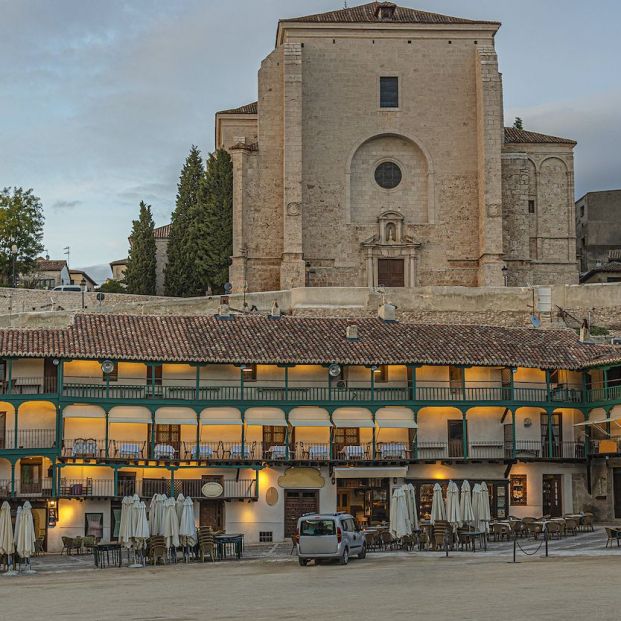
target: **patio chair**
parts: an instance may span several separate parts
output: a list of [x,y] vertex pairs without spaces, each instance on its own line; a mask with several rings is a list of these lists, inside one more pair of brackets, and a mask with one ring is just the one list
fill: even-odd
[[448,521],[437,521],[433,524],[432,541],[432,546],[433,550],[444,550],[451,545],[451,538],[452,532],[451,527]]
[[43,552],[44,537],[38,537],[35,542],[35,556],[40,556]]
[[414,547],[415,543],[414,538],[415,537],[411,535],[407,535],[402,537],[400,542],[401,546],[401,549],[408,551],[411,551]]
[[612,548],[612,542],[616,540],[618,548],[620,546],[621,530],[615,529],[616,528],[604,527],[607,535],[606,549],[610,545]]
[[584,513],[582,520],[582,527],[584,531],[588,531],[592,532],[594,531],[593,520],[593,514],[591,513]]
[[502,541],[503,539],[510,540],[511,536],[511,528],[509,525],[500,523],[495,523],[491,525],[491,530],[494,541]]
[[569,517],[565,519],[565,534],[571,534],[575,536],[577,533],[579,522],[578,518]]
[[552,539],[556,536],[560,540],[562,536],[562,525],[560,522],[556,522],[552,521],[553,522],[548,522],[546,526],[549,538]]
[[147,553],[149,559],[152,565],[157,565],[158,560],[162,560],[165,565],[167,558],[167,553],[166,540],[164,536],[153,536],[148,540]]
[[390,549],[392,550],[396,542],[393,536],[388,530],[380,532],[380,538],[381,544],[383,549]]
[[63,545],[61,552],[61,556],[63,552],[67,555],[71,555],[72,551],[75,546],[74,539],[66,536],[62,536],[61,538]]
[[96,545],[96,538],[93,536],[85,536],[82,540],[82,544],[87,554],[92,554]]
[[203,563],[208,555],[212,562],[215,562],[217,558],[217,550],[215,540],[215,532],[209,527],[200,527],[198,534],[199,556]]
[[368,532],[365,537],[368,552],[369,551],[375,550],[379,549],[381,543],[379,538],[379,534],[376,532]]
[[76,551],[78,555],[82,553],[83,541],[83,537],[79,536],[74,538],[74,548]]

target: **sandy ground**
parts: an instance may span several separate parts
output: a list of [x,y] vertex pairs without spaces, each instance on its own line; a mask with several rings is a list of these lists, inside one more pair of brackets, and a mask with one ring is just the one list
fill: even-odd
[[617,575],[621,564],[621,550],[615,549],[596,556],[521,557],[519,564],[510,563],[511,554],[452,553],[448,559],[441,555],[409,553],[371,554],[363,561],[353,560],[348,566],[328,565],[299,567],[296,557],[285,557],[207,564],[173,565],[141,569],[113,568],[70,571],[56,570],[15,578],[0,578],[0,619],[96,620],[157,621],[161,620],[238,619],[260,620],[333,618],[341,620],[360,619],[422,618],[426,621],[465,619],[481,621],[544,620],[618,620],[621,616]]

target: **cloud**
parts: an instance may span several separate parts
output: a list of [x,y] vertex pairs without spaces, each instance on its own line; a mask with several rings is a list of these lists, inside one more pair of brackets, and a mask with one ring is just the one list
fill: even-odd
[[54,210],[72,210],[82,204],[82,201],[78,200],[59,200],[55,200],[51,207]]

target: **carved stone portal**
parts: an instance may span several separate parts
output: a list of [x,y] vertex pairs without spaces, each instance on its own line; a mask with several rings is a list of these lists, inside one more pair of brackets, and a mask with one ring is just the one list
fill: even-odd
[[401,258],[404,262],[404,283],[406,287],[416,287],[416,252],[421,244],[416,242],[404,233],[404,216],[398,211],[386,211],[377,216],[378,230],[376,234],[362,243],[362,245],[366,252],[367,264],[367,287],[374,288],[383,284],[378,282],[378,259],[385,258],[397,259]]

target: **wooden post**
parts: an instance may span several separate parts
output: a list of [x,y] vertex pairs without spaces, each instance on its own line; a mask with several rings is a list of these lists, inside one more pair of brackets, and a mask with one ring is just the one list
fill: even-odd
[[512,424],[512,458],[515,459],[517,454],[516,439],[516,414],[515,410],[511,410]]
[[469,455],[468,446],[467,419],[466,421],[467,410],[462,411],[462,435],[463,449],[464,459],[468,459]]

